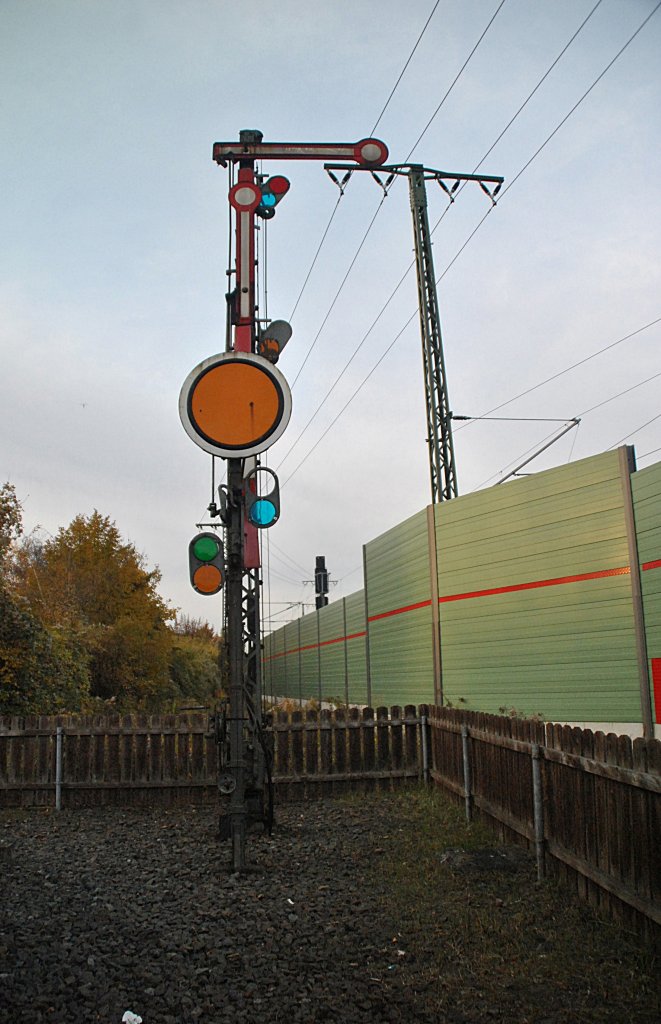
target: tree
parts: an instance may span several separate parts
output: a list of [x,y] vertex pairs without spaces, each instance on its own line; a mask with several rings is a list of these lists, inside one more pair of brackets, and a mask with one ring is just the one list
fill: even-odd
[[4,578],[10,551],[13,543],[23,533],[22,518],[22,507],[16,495],[14,486],[7,481],[0,488],[0,578]]
[[176,635],[206,640],[210,642],[216,642],[220,641],[220,637],[209,623],[199,618],[195,618],[184,615],[177,615],[174,623],[171,628]]
[[72,632],[83,638],[89,660],[91,695],[105,700],[113,698],[119,706],[127,708],[157,704],[159,691],[168,686],[171,636],[167,623],[174,615],[155,589],[161,577],[158,569],[147,570],[144,559],[132,544],[124,542],[115,524],[95,510],[88,518],[80,514],[54,537],[40,545],[34,545],[20,568],[23,591],[41,621],[49,628]]
[[49,713],[80,710],[89,693],[89,678],[85,649],[74,637],[56,630],[48,631],[33,613],[26,598],[17,593],[15,587],[18,569],[16,541],[23,534],[22,509],[12,484],[6,483],[0,488],[0,713],[9,714]]

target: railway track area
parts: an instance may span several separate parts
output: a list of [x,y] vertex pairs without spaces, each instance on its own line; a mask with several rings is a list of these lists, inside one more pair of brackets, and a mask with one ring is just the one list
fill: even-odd
[[506,1021],[516,1024],[582,1024],[586,1022],[656,1022],[659,1018],[659,977],[642,941],[603,921],[551,883],[536,885],[534,858],[518,849],[496,847],[492,834],[463,822],[462,812],[440,795],[416,788],[280,807],[274,834],[249,836],[249,872],[230,873],[228,846],[218,842],[212,807],[146,811],[111,807],[65,811],[3,811],[0,815],[0,1021],[4,1024],[120,1022],[128,1009],[148,1024],[324,1022],[377,1024],[431,1022],[458,1024]]

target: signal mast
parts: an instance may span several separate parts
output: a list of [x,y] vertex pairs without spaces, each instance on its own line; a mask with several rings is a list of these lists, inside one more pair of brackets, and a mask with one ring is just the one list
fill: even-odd
[[192,370],[180,391],[179,410],[184,429],[197,446],[227,461],[227,484],[219,489],[218,502],[209,505],[210,516],[219,518],[225,529],[224,545],[211,533],[198,534],[189,545],[190,582],[199,593],[214,595],[225,585],[226,636],[229,662],[229,713],[216,719],[220,756],[219,788],[228,809],[221,817],[221,836],[231,839],[233,871],[246,869],[246,836],[249,823],[257,820],[270,825],[272,814],[270,791],[270,759],[261,707],[259,590],[262,581],[257,530],[271,527],[280,518],[279,487],[276,474],[260,465],[258,456],[278,440],[286,428],[291,414],[291,392],[285,379],[275,365],[292,332],[290,325],[280,319],[261,328],[256,315],[256,218],[270,219],[289,188],[289,180],[279,175],[267,178],[254,172],[257,160],[350,160],[352,167],[377,168],[387,160],[388,148],[378,139],[364,139],[357,143],[264,143],[261,131],[242,130],[238,142],[218,142],[213,145],[213,160],[230,171],[229,203],[234,215],[235,254],[234,287],[229,296],[229,328],[225,352],[207,358]]

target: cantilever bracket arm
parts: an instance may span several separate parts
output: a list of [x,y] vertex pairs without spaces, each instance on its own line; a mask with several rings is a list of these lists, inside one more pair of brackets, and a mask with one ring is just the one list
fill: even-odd
[[[462,181],[476,181],[495,206],[497,195],[504,182],[504,177],[484,174],[467,174],[427,168],[419,164],[396,164],[392,165],[382,164],[378,170],[389,174],[385,187],[374,171],[374,167],[365,166],[356,166],[339,163],[325,163],[324,168],[337,185],[337,180],[332,172],[337,171],[353,172],[366,170],[370,171],[371,175],[384,190],[388,188],[396,176],[409,176],[412,170],[422,172],[424,180],[435,180],[453,203],[454,195]],[[449,180],[453,183],[450,188],[444,183]],[[489,189],[488,185],[495,186]]]

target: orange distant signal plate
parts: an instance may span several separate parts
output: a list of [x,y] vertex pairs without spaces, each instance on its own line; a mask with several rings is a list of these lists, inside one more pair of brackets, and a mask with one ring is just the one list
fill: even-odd
[[281,435],[288,423],[291,413],[291,393],[283,375],[267,360],[251,353],[228,352],[207,359],[192,371],[185,382],[181,392],[179,404],[181,420],[186,431],[195,443],[207,451],[222,457],[242,457],[260,452],[271,446]]

